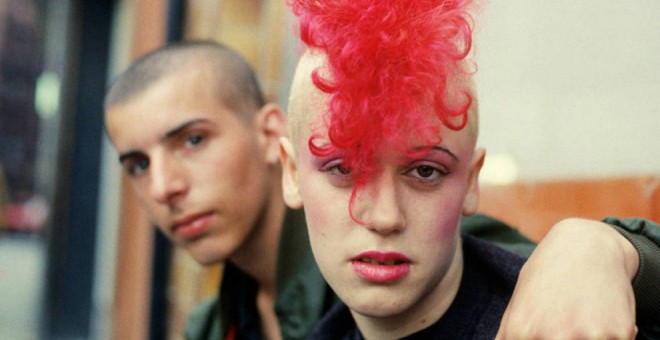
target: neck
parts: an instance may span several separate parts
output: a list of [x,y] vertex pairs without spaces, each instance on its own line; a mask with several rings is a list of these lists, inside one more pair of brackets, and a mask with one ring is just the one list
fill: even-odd
[[260,292],[275,296],[277,269],[277,260],[281,234],[286,208],[282,197],[281,178],[277,178],[273,176],[271,191],[263,210],[260,213],[257,221],[258,225],[255,227],[243,246],[230,259],[234,265],[253,278],[257,282]]

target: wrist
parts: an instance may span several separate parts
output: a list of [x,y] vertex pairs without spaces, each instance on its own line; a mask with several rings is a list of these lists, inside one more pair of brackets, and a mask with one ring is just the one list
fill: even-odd
[[623,233],[604,222],[579,218],[568,218],[558,223],[552,228],[551,233],[555,232],[561,235],[572,235],[573,240],[579,243],[594,261],[598,257],[603,261],[606,256],[609,260],[604,262],[610,265],[613,263],[619,263],[624,270],[628,279],[632,282],[638,271],[640,263],[639,254],[634,244]]
[[631,282],[636,278],[640,264],[640,256],[632,240],[624,233],[620,229],[616,227],[612,228],[607,224],[607,229],[611,231],[617,242],[622,251],[624,258],[624,264],[629,278]]

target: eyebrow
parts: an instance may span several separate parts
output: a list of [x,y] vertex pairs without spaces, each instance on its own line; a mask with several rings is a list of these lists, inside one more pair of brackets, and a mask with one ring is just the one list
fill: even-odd
[[443,146],[437,145],[433,145],[435,146],[431,147],[432,150],[436,150],[441,151],[449,155],[454,161],[459,162],[458,156],[452,152],[448,149]]
[[118,160],[119,158],[119,162],[123,164],[127,159],[129,159],[142,156],[145,153],[138,151],[132,150],[125,153],[120,154]]
[[[201,118],[189,120],[182,123],[172,129],[168,131],[159,139],[161,143],[166,142],[187,129],[191,126],[208,121],[207,119]],[[144,156],[143,152],[136,150],[130,150],[130,151],[123,153],[119,155],[119,162],[122,163],[126,160],[131,158]]]
[[165,142],[170,139],[184,131],[193,125],[204,122],[206,122],[209,120],[202,118],[196,118],[198,119],[194,119],[187,121],[186,121],[165,133],[164,136],[160,138],[160,142]]

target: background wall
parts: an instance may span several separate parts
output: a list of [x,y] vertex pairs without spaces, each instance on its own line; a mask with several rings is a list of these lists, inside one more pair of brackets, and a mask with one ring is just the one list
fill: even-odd
[[653,0],[640,0],[623,2],[588,0],[577,1],[567,0],[546,1],[509,0],[488,2],[477,18],[476,56],[479,67],[477,74],[482,126],[480,144],[487,147],[490,157],[483,177],[486,182],[497,179],[540,180],[648,174],[660,174],[660,42],[660,2]]

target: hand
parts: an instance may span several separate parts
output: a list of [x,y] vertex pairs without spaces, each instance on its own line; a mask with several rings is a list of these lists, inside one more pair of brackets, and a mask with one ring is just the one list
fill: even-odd
[[637,332],[635,324],[635,303],[631,283],[638,269],[639,257],[633,245],[611,227],[601,222],[581,219],[567,219],[555,225],[538,246],[522,269],[511,300],[501,322],[497,339],[634,339]]

